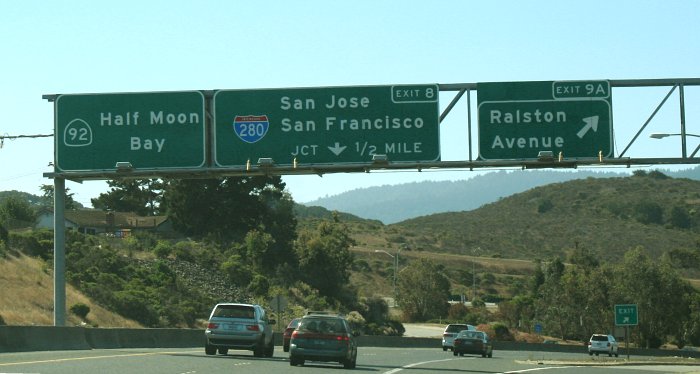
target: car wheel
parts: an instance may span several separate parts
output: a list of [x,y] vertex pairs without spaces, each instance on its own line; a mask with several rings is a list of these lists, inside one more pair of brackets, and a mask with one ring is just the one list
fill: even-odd
[[217,348],[209,344],[206,344],[205,347],[205,351],[206,355],[215,355],[217,351]]
[[596,352],[595,355],[598,356],[599,356],[599,353]]
[[290,365],[293,366],[303,366],[305,362],[305,360],[297,357],[291,356],[290,357]]
[[269,346],[266,348],[265,353],[265,357],[271,358],[274,354],[274,340],[271,340]]
[[219,348],[218,351],[218,353],[222,355],[226,355],[228,352],[228,348]]
[[492,358],[493,355],[491,351],[488,355],[488,358]]
[[353,360],[344,360],[340,363],[342,363],[344,368],[347,369],[352,369],[355,367],[354,364]]
[[263,346],[256,346],[253,351],[254,358],[255,357],[264,357],[265,351],[265,347]]
[[482,353],[481,357],[482,355],[482,358],[486,358],[487,354],[486,353]]
[[442,347],[443,351],[447,351],[447,347],[444,346]]
[[593,352],[589,352],[589,355],[592,356],[593,354]]
[[285,352],[289,352],[290,348],[291,347],[287,344],[283,344],[283,351]]
[[615,354],[615,357],[619,357],[619,355],[617,351]]
[[453,351],[453,355],[456,356],[459,354],[455,351]]
[[609,352],[609,357],[612,357],[613,354],[611,353],[613,352]]

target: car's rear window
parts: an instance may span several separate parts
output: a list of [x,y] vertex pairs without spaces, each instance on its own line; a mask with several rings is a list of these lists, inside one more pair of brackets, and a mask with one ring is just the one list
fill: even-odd
[[254,308],[250,306],[240,305],[218,305],[216,309],[213,314],[214,317],[233,318],[251,319],[255,319],[255,312]]
[[464,330],[468,330],[468,326],[466,325],[456,325],[452,324],[454,325],[448,325],[446,331],[447,332],[459,332]]
[[603,335],[594,335],[592,338],[593,341],[608,341],[608,337]]
[[484,338],[483,333],[484,332],[476,331],[467,331],[462,333],[459,335],[468,339],[482,339]]
[[299,326],[298,330],[305,332],[328,333],[347,333],[345,326],[340,319],[320,318],[303,318]]

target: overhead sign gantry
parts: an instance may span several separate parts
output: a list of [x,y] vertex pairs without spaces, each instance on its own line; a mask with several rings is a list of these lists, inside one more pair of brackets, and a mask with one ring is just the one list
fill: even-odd
[[[48,95],[43,97],[54,102],[54,172],[44,175],[54,179],[54,325],[65,326],[65,180],[144,178],[215,178],[229,176],[312,174],[408,169],[543,168],[616,165],[699,164],[700,158],[694,157],[700,145],[687,157],[686,136],[700,136],[686,132],[684,86],[700,86],[700,78],[670,79],[441,84],[283,89]],[[612,87],[640,87],[669,85],[672,89],[617,158],[613,151]],[[680,131],[682,156],[674,158],[636,158],[622,157],[677,87],[680,100]],[[468,133],[465,138],[469,159],[460,161],[441,161],[438,125],[462,97],[466,92]],[[479,158],[472,160],[470,91],[477,90],[479,109]],[[438,93],[445,91],[458,92],[438,117]],[[541,150],[557,156],[542,159]]]

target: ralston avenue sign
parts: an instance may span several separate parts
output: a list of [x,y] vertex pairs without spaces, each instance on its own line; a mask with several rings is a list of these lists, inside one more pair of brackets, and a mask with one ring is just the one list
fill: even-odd
[[540,151],[552,151],[556,158],[560,153],[566,158],[613,157],[611,92],[609,81],[543,81],[530,82],[477,83],[478,105],[479,145],[479,158],[485,160],[512,159],[536,159]]
[[276,165],[311,164],[370,163],[375,155],[386,155],[388,162],[401,162],[438,161],[440,156],[438,119],[439,115],[438,99],[439,89],[437,85],[402,85],[398,86],[372,86],[239,90],[218,90],[214,96],[215,127],[213,140],[214,148],[214,167],[243,167],[249,162],[256,164],[260,158],[272,158]]
[[206,161],[205,140],[205,97],[200,91],[176,92],[124,93],[59,95],[55,103],[55,166],[58,171],[114,170],[117,162],[130,163],[134,169],[195,168],[204,166]]

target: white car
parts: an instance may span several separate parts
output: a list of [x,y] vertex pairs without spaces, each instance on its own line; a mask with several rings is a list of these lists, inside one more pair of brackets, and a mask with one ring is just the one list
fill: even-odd
[[210,355],[218,354],[226,355],[229,349],[241,349],[252,350],[255,357],[272,357],[274,350],[274,333],[271,326],[275,324],[275,319],[269,319],[265,311],[260,305],[229,303],[220,303],[215,306],[211,313],[205,333],[205,354]]
[[453,350],[454,344],[454,339],[460,331],[467,330],[476,331],[475,326],[467,324],[448,324],[445,329],[442,336],[442,347],[443,351],[447,351],[448,349]]
[[611,358],[613,354],[618,358],[618,343],[612,335],[598,334],[593,334],[590,339],[588,343],[588,351],[590,356],[594,354],[597,356],[601,353],[607,353]]

